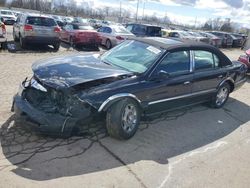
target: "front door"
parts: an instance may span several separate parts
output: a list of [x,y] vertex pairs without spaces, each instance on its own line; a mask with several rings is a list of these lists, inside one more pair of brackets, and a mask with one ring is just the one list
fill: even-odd
[[192,72],[190,60],[190,51],[176,51],[168,53],[166,56],[159,64],[153,72],[149,79],[147,84],[149,89],[148,89],[146,98],[148,102],[148,107],[146,113],[152,114],[156,112],[169,110],[180,106],[184,106],[190,103],[188,99],[189,95],[191,95],[192,89],[193,74]]

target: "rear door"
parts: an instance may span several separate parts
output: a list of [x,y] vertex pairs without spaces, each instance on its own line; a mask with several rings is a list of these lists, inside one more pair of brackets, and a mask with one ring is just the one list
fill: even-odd
[[217,87],[226,76],[227,74],[222,67],[221,69],[220,66],[220,60],[217,55],[209,51],[203,50],[193,50],[192,53],[193,53],[194,67],[193,91],[193,93],[196,101],[203,100],[204,100],[210,97],[211,99],[211,95],[215,92]]
[[46,17],[28,17],[26,23],[27,24],[32,25],[33,27],[32,35],[40,37],[56,37],[57,35],[57,34],[54,30],[57,25],[54,19]]

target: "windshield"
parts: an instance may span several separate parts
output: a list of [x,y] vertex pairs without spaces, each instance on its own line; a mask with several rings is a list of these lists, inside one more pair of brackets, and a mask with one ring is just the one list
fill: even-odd
[[146,71],[155,61],[162,53],[162,50],[148,44],[136,41],[124,41],[123,43],[117,46],[111,50],[107,52],[100,57],[102,61],[111,65],[116,66],[129,71],[137,73],[142,73]]

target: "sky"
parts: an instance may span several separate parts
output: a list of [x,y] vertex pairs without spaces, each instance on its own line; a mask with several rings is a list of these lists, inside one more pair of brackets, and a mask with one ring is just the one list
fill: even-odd
[[[163,17],[167,15],[173,23],[180,23],[189,24],[190,22],[200,24],[198,23],[203,23],[210,18],[215,18],[219,17],[224,18],[231,18],[232,21],[240,23],[245,25],[249,25],[250,21],[250,0],[140,0],[139,9],[139,15],[142,16],[143,12],[143,5],[145,1],[145,14],[150,15],[154,14],[159,17]],[[133,13],[136,13],[137,0],[80,0],[76,0],[80,5],[82,1],[89,3],[93,7],[103,7],[108,6],[117,9],[119,9],[121,1],[123,9],[129,10]]]

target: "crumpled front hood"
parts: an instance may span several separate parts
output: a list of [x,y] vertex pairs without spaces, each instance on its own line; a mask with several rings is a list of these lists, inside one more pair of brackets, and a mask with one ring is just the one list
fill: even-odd
[[116,77],[118,76],[130,74],[130,72],[123,70],[113,66],[108,65],[102,62],[97,58],[98,54],[85,55],[81,55],[77,54],[78,55],[65,56],[57,57],[45,60],[41,60],[33,64],[32,69],[36,78],[41,82],[51,87],[56,88],[66,88],[91,81],[112,77]]

